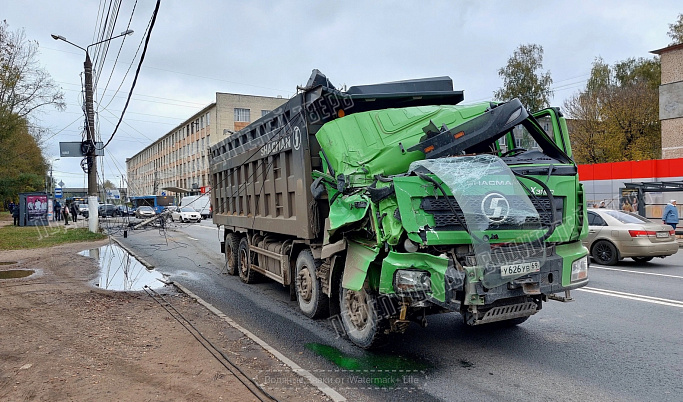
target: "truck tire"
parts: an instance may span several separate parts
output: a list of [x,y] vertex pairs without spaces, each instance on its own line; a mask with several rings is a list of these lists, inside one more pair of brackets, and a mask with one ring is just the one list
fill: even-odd
[[340,280],[339,284],[340,314],[346,338],[358,346],[365,349],[369,349],[379,344],[383,335],[383,320],[379,316],[375,308],[375,296],[365,287],[359,291],[355,291],[343,288]]
[[234,233],[230,233],[226,236],[225,243],[225,265],[227,274],[232,275],[237,275],[238,271],[238,263],[239,247],[240,241],[239,236]]
[[320,279],[316,277],[316,268],[321,264],[317,264],[310,249],[304,249],[298,256],[296,262],[295,278],[297,300],[301,311],[305,315],[310,318],[319,318],[329,314],[329,300],[327,295],[323,294]]
[[242,237],[239,243],[239,248],[238,257],[239,255],[238,269],[240,278],[243,282],[248,284],[256,282],[256,272],[251,269],[252,258],[252,254],[249,250],[249,246],[248,241],[246,237]]
[[619,259],[618,251],[614,245],[610,242],[605,240],[599,240],[593,245],[592,250],[592,256],[595,261],[600,264],[605,265],[613,265],[617,263]]

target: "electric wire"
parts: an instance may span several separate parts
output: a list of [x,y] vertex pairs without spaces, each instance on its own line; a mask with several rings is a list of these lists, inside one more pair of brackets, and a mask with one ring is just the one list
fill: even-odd
[[235,376],[255,397],[261,401],[271,400],[276,401],[278,400],[268,393],[268,392],[252,379],[221,350],[217,347],[189,320],[181,313],[167,300],[160,294],[150,287],[143,288],[147,294],[163,308],[191,334],[215,359]]
[[[130,63],[120,83],[112,96],[109,101],[101,110],[105,110],[117,96],[123,85],[131,69],[143,43],[144,38],[146,37],[150,27],[149,22],[143,34],[142,38]],[[114,70],[112,68],[112,72],[107,83],[100,99],[100,104],[104,97],[110,81],[113,75]],[[137,4],[137,0],[134,7],[133,12],[134,13]],[[119,54],[120,54],[123,44],[123,42],[119,50]],[[133,15],[131,13],[131,21]],[[128,26],[130,28],[130,20]],[[118,59],[118,53],[117,55],[117,61]]]
[[154,27],[160,4],[160,0],[157,0],[154,12],[153,13],[150,25],[150,28],[147,34],[145,41],[145,45],[143,49],[133,82],[126,101],[125,105],[119,121],[116,126],[108,141],[104,144],[103,148],[105,148],[111,141],[114,137],[119,126],[125,114],[125,112],[130,102],[131,97],[137,81],[141,67],[145,57],[151,35]]

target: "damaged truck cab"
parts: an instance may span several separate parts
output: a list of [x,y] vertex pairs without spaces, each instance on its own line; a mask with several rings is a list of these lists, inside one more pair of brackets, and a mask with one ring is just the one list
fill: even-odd
[[[298,143],[307,149],[301,181],[309,190],[304,194],[298,186],[291,196],[308,207],[303,220],[310,234],[294,236],[272,226],[270,230],[257,228],[258,214],[274,215],[254,204],[250,226],[244,224],[245,208],[231,203],[250,191],[264,201],[267,197],[268,158],[250,171],[264,178],[224,173],[243,164],[231,164],[221,153],[225,144],[212,148],[212,176],[218,193],[214,196],[215,222],[226,227],[224,247],[228,272],[239,272],[244,280],[259,273],[289,285],[304,314],[314,318],[333,314],[333,324],[356,345],[367,348],[377,344],[387,333],[405,331],[412,321],[426,326],[428,314],[459,312],[468,326],[497,322],[518,324],[539,311],[546,300],[570,301],[569,291],[587,284],[587,250],[580,244],[587,231],[583,193],[563,117],[556,108],[530,114],[518,100],[461,106],[462,93],[453,91],[450,79],[442,78],[354,87],[345,92],[337,91],[321,73],[315,71],[297,103],[304,112],[300,119],[290,117],[281,130],[292,134],[291,149]],[[266,141],[252,143],[253,154],[262,146]],[[232,204],[230,208],[221,208],[221,202]]]

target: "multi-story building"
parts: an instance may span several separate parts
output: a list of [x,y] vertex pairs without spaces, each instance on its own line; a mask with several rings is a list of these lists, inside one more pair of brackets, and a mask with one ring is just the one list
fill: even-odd
[[283,104],[287,99],[269,97],[224,93],[216,93],[216,102],[205,107],[163,136],[130,158],[126,159],[129,194],[131,196],[172,194],[179,195],[197,192],[209,186],[208,155],[208,148],[232,133],[237,131]]
[[661,122],[662,159],[670,159],[683,157],[683,44],[678,44],[650,52],[660,56],[661,64],[661,85],[659,89],[659,115]]

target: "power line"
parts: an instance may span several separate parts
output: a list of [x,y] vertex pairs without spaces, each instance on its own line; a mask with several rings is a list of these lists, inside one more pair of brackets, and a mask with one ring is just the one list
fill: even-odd
[[127,100],[120,118],[112,134],[108,141],[104,144],[103,148],[105,148],[111,141],[114,137],[119,126],[124,116],[126,110],[128,106],[135,86],[137,81],[142,64],[143,63],[151,35],[156,19],[158,11],[160,4],[160,0],[157,0],[154,12],[153,13],[149,30],[145,41],[145,45],[140,59],[132,85],[128,95],[128,99]]
[[[102,98],[100,98],[100,104],[103,98],[111,81],[117,63],[125,42],[126,38],[125,35],[122,41],[121,41],[119,49],[116,58],[112,67],[110,75],[105,86],[105,88],[102,94]],[[126,29],[129,31],[132,20],[137,4],[137,0],[136,0],[133,7]],[[130,69],[130,65],[128,70],[124,76],[121,83],[114,94],[117,94],[124,82],[128,72]]]

